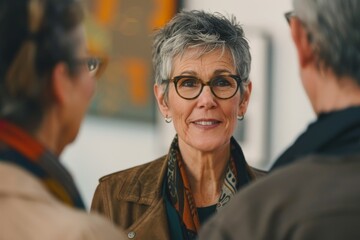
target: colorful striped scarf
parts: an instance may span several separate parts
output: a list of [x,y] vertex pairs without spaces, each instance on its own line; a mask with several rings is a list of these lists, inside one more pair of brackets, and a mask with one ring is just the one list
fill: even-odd
[[[173,208],[175,209],[180,220],[181,230],[183,237],[178,239],[195,239],[200,226],[199,218],[186,173],[185,168],[179,148],[177,135],[175,137],[170,148],[168,156],[167,185],[167,191],[170,202]],[[231,142],[231,155],[226,172],[224,181],[219,199],[216,208],[216,212],[224,206],[230,201],[239,188],[249,182],[253,177],[249,170],[240,147],[232,137]],[[172,229],[176,229],[176,227],[169,226]],[[175,223],[170,222],[171,225]]]
[[19,167],[27,171],[39,179],[51,194],[65,204],[76,207],[81,209],[85,209],[83,201],[75,185],[71,176],[65,168],[60,164],[59,159],[36,140],[21,129],[9,122],[4,120],[0,120],[0,162],[6,162],[17,165]]

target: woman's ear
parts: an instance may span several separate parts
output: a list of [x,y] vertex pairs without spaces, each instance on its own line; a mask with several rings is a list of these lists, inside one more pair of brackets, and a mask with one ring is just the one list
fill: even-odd
[[51,76],[52,78],[52,83],[53,97],[56,103],[62,105],[69,101],[68,96],[69,98],[69,94],[71,94],[71,80],[69,74],[67,65],[64,63],[58,63],[54,68]]
[[157,84],[154,84],[154,92],[157,102],[158,106],[160,111],[164,117],[172,117],[170,116],[169,115],[169,109],[168,105],[166,101],[165,95],[163,87]]
[[252,90],[252,83],[250,80],[245,87],[244,90],[244,92],[242,97],[242,101],[240,102],[239,109],[239,114],[241,115],[245,115],[249,102]]
[[299,63],[302,68],[313,62],[314,57],[313,56],[313,51],[309,38],[307,30],[304,27],[300,20],[295,17],[290,21],[291,32],[292,38],[295,45],[297,51],[298,59]]

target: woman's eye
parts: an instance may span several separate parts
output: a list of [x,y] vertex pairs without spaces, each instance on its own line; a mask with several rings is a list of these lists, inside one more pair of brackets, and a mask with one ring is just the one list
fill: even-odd
[[210,85],[217,87],[227,87],[232,85],[232,81],[231,81],[225,77],[218,77],[212,80],[212,84]]
[[178,86],[181,87],[197,87],[199,85],[199,81],[197,79],[193,78],[183,78],[178,82]]

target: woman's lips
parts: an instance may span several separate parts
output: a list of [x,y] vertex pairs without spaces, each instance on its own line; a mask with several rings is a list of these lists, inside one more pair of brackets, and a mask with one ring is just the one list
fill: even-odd
[[207,120],[202,119],[200,120],[192,121],[192,123],[198,126],[202,126],[206,127],[213,126],[217,125],[221,123],[222,122],[217,120],[211,119],[205,119]]

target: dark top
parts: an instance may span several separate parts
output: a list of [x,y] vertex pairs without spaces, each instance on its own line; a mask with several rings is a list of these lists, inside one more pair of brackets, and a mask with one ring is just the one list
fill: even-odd
[[298,137],[294,144],[283,153],[277,160],[272,167],[271,170],[281,167],[293,162],[301,157],[302,157],[312,154],[339,156],[343,155],[356,154],[360,153],[360,107],[351,107],[349,108],[328,113],[324,113],[319,115],[317,120],[309,125],[306,131]]
[[216,204],[210,206],[197,208],[199,219],[200,223],[202,224],[211,216],[216,212]]

